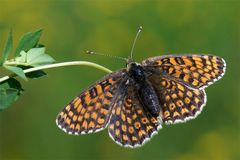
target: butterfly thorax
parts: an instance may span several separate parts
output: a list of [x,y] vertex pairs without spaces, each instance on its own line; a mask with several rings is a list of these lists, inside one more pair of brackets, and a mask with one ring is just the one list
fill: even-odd
[[135,82],[139,83],[143,81],[145,81],[146,77],[145,79],[145,74],[143,69],[142,66],[141,66],[134,62],[131,62],[127,64],[127,69],[129,75],[131,75],[129,76],[133,78]]
[[155,117],[158,117],[160,113],[160,106],[158,98],[156,93],[150,82],[147,80],[144,69],[142,66],[134,62],[129,62],[127,65],[127,71],[129,76],[132,80],[134,84],[135,89],[144,108],[146,110],[152,115]]

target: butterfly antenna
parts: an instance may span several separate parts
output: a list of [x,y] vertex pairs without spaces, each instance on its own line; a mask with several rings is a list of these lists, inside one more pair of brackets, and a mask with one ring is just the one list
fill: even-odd
[[123,57],[116,56],[107,54],[104,54],[92,51],[88,50],[87,49],[86,54],[95,55],[99,55],[108,57],[113,58],[120,59],[126,61],[128,61],[128,59]]
[[142,30],[142,26],[140,26],[135,37],[132,47],[131,52],[131,56],[130,57],[132,60],[133,56],[133,52],[135,45],[137,39],[139,35]]

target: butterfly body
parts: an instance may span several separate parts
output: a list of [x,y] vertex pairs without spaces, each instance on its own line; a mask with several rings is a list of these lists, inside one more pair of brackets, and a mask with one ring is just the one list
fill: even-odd
[[145,110],[148,110],[152,116],[158,117],[160,112],[160,106],[158,98],[156,93],[150,82],[147,79],[146,73],[147,75],[147,73],[141,65],[134,62],[131,62],[127,64],[127,70],[129,78],[130,79],[131,79],[133,86],[134,84],[134,88],[136,91],[137,95],[141,101],[142,104]]
[[202,54],[203,55],[191,54],[184,55],[171,55],[148,58],[140,63],[136,63],[130,60],[127,63],[127,68],[121,69],[106,76],[91,86],[73,99],[58,115],[56,120],[57,126],[67,133],[76,135],[97,132],[107,127],[109,135],[116,143],[126,147],[136,147],[141,146],[162,128],[162,124],[172,124],[185,122],[188,120],[196,118],[201,112],[206,103],[206,97],[205,88],[221,78],[225,74],[226,65],[225,60],[217,56]]

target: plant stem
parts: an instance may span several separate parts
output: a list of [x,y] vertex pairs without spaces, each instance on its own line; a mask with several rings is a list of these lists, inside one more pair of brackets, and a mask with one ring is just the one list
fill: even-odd
[[[67,66],[72,66],[76,65],[85,66],[90,66],[106,72],[109,73],[113,72],[112,71],[98,64],[86,61],[73,61],[69,62],[65,62],[50,64],[36,67],[23,70],[25,74],[28,73],[36,71],[41,70],[52,68],[62,67]],[[0,83],[7,80],[12,77],[16,76],[14,73],[13,75],[5,76],[1,78],[0,79]]]

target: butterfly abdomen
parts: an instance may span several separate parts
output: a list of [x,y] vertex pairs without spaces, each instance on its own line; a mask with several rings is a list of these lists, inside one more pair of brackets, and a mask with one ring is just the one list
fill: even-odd
[[155,91],[151,85],[146,79],[146,76],[143,68],[139,65],[133,62],[127,65],[129,65],[128,73],[129,75],[133,80],[135,84],[136,93],[137,93],[140,100],[145,110],[147,110],[152,116],[157,117],[159,116],[160,110],[160,106],[159,101],[157,95]]
[[148,81],[143,81],[145,82],[140,83],[138,87],[138,92],[139,98],[145,110],[147,109],[153,117],[158,117],[160,113],[160,106],[159,101],[157,95],[155,91],[151,85]]

